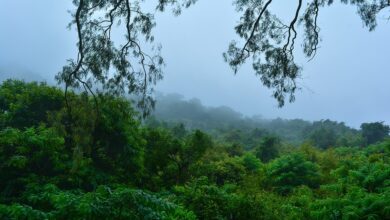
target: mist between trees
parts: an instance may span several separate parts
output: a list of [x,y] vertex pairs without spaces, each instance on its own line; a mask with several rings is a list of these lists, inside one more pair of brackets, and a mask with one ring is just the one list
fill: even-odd
[[[153,31],[157,24],[156,15],[168,10],[177,15],[195,4],[197,0],[160,0],[153,2],[122,0],[73,0],[69,28],[74,31],[76,38],[76,53],[55,76],[55,80],[62,87],[50,86],[45,83],[6,79],[0,84],[0,219],[223,219],[231,220],[266,219],[390,219],[390,126],[380,121],[363,123],[358,130],[328,119],[313,122],[300,119],[265,119],[259,116],[248,117],[228,107],[206,107],[198,99],[186,100],[177,95],[162,95],[154,97],[155,84],[163,79],[165,61],[161,53],[161,46],[155,42]],[[251,70],[263,86],[268,89],[279,107],[296,100],[296,92],[301,88],[297,81],[302,77],[304,67],[297,62],[296,55],[299,44],[303,59],[312,60],[319,51],[321,42],[319,20],[324,8],[333,7],[337,4],[334,0],[298,0],[291,3],[291,18],[283,19],[287,14],[274,12],[275,0],[233,0],[238,17],[234,29],[237,39],[233,39],[222,54],[224,62],[236,75],[246,63],[251,64]],[[336,2],[355,8],[364,26],[374,32],[382,12],[389,9],[389,0],[342,0]],[[114,31],[121,31],[121,37],[115,36]],[[31,73],[30,79],[41,80]]]

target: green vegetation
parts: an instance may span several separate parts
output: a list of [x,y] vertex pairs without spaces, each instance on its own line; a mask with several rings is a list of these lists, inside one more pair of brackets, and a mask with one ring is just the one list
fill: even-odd
[[[176,111],[176,119],[161,121],[162,110],[157,108],[155,118],[142,122],[129,100],[108,95],[98,94],[94,97],[69,92],[66,101],[62,90],[42,84],[8,80],[0,84],[0,219],[257,219],[390,219],[390,143],[388,126],[380,122],[363,124],[361,130],[351,129],[343,124],[326,120],[312,123],[300,120],[269,120],[245,118],[225,108],[218,108],[205,111],[200,108],[188,108],[187,114],[194,116],[190,111],[207,112],[190,121]],[[183,108],[189,103],[183,102],[176,109]],[[204,127],[197,131],[196,121]]]
[[[288,120],[279,118],[271,120],[262,118],[261,116],[245,117],[241,114],[228,107],[205,107],[198,99],[185,100],[179,95],[172,94],[170,95],[161,95],[157,96],[157,102],[155,111],[152,118],[147,119],[147,125],[154,127],[159,127],[172,128],[182,124],[189,129],[200,129],[210,134],[218,140],[242,145],[246,149],[258,147],[263,138],[274,136],[295,145],[300,145],[307,141],[318,147],[325,149],[329,147],[340,146],[359,146],[366,145],[364,134],[356,129],[351,128],[342,123],[329,120],[323,120],[314,122],[310,122],[299,119]],[[369,124],[380,124],[379,129],[373,130],[378,133],[377,139],[369,144],[371,144],[383,139],[388,133],[387,127],[378,121],[377,123],[366,123]]]

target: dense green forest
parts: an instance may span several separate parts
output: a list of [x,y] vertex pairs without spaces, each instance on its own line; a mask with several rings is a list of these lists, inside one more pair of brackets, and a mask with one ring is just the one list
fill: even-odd
[[[358,130],[347,126],[342,122],[332,121],[328,119],[319,121],[311,122],[300,119],[287,120],[279,118],[271,120],[258,116],[247,117],[226,106],[216,107],[206,107],[197,99],[186,100],[181,96],[177,94],[164,95],[160,94],[156,97],[157,102],[153,116],[145,121],[150,126],[160,126],[168,128],[172,128],[181,124],[190,130],[199,129],[206,132],[220,141],[224,141],[228,143],[239,143],[247,149],[253,148],[262,137],[271,136],[276,136],[291,144],[298,146],[306,142],[310,142],[315,146],[323,149],[336,146],[363,146],[374,143],[384,138],[388,133],[388,127],[379,122],[362,124],[362,129]],[[373,132],[370,136],[368,132]]]
[[390,150],[389,127],[381,122],[365,123],[358,129],[353,129],[341,123],[325,120],[314,122],[281,119],[269,120],[253,117],[246,117],[226,107],[212,108],[204,107],[198,100],[186,101],[176,97],[160,97],[154,115],[143,120],[131,101],[108,95],[89,96],[83,93],[68,93],[68,99],[64,99],[64,90],[41,83],[6,80],[0,86],[0,219],[245,219],[390,219]]

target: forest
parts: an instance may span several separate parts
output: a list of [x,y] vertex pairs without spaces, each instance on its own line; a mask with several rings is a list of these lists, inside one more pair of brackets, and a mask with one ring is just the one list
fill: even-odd
[[197,100],[186,101],[171,95],[158,98],[155,112],[144,120],[133,102],[125,98],[106,94],[98,94],[94,97],[82,92],[68,92],[68,99],[64,99],[64,90],[43,83],[6,80],[0,84],[0,219],[244,219],[390,219],[390,149],[389,126],[381,122],[363,123],[359,129],[350,128],[343,123],[326,120],[311,122],[302,120],[266,119],[259,117],[247,117],[227,107],[205,107]]
[[210,1],[204,0],[117,0],[19,1],[2,1],[0,9],[0,198],[0,220],[117,220],[280,220],[390,220],[390,135],[388,54],[389,40],[390,0],[297,0],[293,1],[255,0]]

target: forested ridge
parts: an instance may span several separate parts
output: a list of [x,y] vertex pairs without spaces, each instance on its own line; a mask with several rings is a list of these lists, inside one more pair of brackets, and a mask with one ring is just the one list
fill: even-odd
[[199,101],[186,101],[161,97],[153,116],[143,120],[131,101],[117,96],[68,92],[66,100],[63,90],[42,83],[7,80],[0,84],[0,219],[326,219],[390,219],[390,150],[389,127],[381,122],[363,123],[360,129],[353,129],[342,123],[326,120],[314,122],[281,119],[269,120],[245,117],[227,107],[213,108],[204,107]]
[[[187,129],[199,129],[211,134],[216,138],[227,139],[227,141],[238,141],[250,148],[253,144],[249,143],[251,139],[269,135],[277,136],[293,144],[301,144],[307,141],[312,141],[317,147],[326,148],[330,146],[361,146],[365,143],[360,130],[348,126],[343,122],[339,122],[326,119],[312,122],[301,119],[284,119],[280,118],[272,119],[266,119],[260,115],[250,116],[246,116],[238,112],[227,106],[211,107],[204,106],[199,99],[194,98],[186,101],[180,94],[158,94],[156,98],[157,102],[152,116],[145,121],[149,126],[160,125],[158,126],[172,127],[182,123]],[[373,123],[381,126],[380,123]]]

